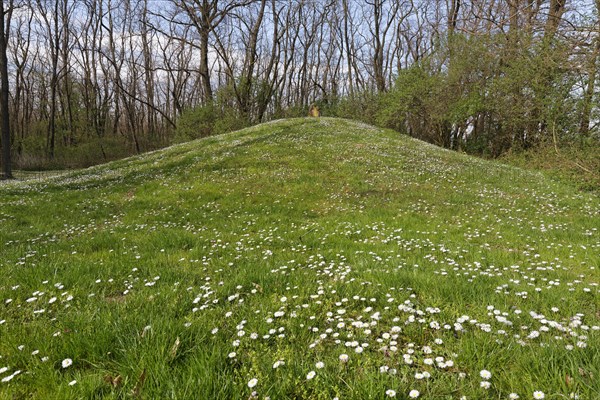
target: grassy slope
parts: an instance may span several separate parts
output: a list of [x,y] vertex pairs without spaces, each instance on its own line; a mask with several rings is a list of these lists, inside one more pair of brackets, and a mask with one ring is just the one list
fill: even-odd
[[[600,200],[529,172],[456,154],[386,131],[347,121],[323,118],[279,121],[225,135],[197,141],[141,156],[39,181],[8,183],[0,187],[0,368],[9,367],[0,377],[22,372],[0,386],[2,398],[248,398],[254,390],[260,398],[384,398],[388,388],[404,399],[413,388],[425,398],[506,398],[512,391],[531,399],[534,390],[544,391],[548,399],[576,393],[584,399],[600,398],[600,319],[598,298],[600,277]],[[482,368],[491,371],[491,389],[480,389]],[[427,380],[414,377],[426,370],[431,376]],[[60,363],[68,357],[74,363],[65,369]],[[253,377],[259,381],[253,389],[246,385]],[[341,354],[349,354],[348,363],[338,361]],[[274,370],[277,359],[286,363]]]

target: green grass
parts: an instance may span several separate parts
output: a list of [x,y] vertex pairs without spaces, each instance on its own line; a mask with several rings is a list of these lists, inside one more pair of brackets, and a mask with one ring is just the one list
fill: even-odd
[[[383,399],[391,388],[404,400],[413,389],[426,399],[506,399],[511,392],[531,400],[535,391],[544,391],[546,398],[600,399],[600,238],[600,199],[535,173],[450,152],[394,133],[349,121],[324,118],[284,120],[176,146],[137,157],[37,180],[3,183],[0,187],[0,368],[7,367],[0,388],[0,398],[66,399],[70,398],[217,399],[266,399]],[[491,371],[490,389],[480,388],[482,369]],[[64,369],[61,362],[68,358],[74,362]]]

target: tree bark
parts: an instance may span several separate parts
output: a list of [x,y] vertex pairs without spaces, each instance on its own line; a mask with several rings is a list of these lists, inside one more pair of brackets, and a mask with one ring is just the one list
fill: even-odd
[[0,0],[0,81],[1,85],[0,92],[0,109],[2,148],[2,179],[12,179],[11,150],[9,112],[9,86],[8,71],[7,48],[7,39],[5,22],[5,18],[10,19],[10,15],[12,11],[12,1],[9,2],[7,10],[5,7],[4,0]]
[[[596,36],[594,40],[592,53],[590,54],[587,69],[588,80],[582,101],[582,114],[580,124],[579,132],[582,137],[586,137],[589,132],[589,128],[591,117],[591,112],[594,94],[595,92],[595,83],[597,76],[598,58],[600,55],[600,36]],[[595,0],[597,12],[600,12],[600,0]],[[598,20],[596,22],[596,29],[600,28],[600,15]]]

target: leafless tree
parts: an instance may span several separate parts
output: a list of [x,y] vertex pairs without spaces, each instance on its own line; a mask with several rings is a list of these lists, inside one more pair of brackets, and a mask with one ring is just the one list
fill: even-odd
[[12,0],[6,5],[4,0],[0,0],[0,94],[0,106],[2,157],[2,179],[12,179],[11,149],[11,136],[9,112],[9,87],[7,50],[8,34],[11,16],[14,9],[14,4]]

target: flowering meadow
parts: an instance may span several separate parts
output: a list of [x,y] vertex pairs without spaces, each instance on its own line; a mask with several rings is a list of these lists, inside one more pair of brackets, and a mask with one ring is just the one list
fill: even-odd
[[454,153],[384,130],[344,120],[322,118],[277,121],[229,134],[203,139],[125,160],[36,180],[0,184],[0,399],[132,398],[158,399],[600,399],[600,199],[538,174]]

